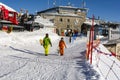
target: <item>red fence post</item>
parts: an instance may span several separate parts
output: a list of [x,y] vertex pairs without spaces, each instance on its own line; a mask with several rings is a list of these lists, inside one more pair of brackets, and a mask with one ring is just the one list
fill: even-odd
[[94,34],[94,16],[93,14],[92,23],[92,28],[91,26],[90,33],[91,33],[90,36],[90,44],[91,42],[90,46],[91,44],[90,56],[90,62],[92,65],[92,56],[93,46]]

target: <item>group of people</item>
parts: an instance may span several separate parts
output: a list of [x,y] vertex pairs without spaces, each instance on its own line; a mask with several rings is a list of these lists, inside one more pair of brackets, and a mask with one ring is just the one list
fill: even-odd
[[[51,39],[49,38],[49,34],[47,32],[45,36],[43,39],[43,44],[42,44],[44,48],[45,52],[45,56],[48,56],[49,52],[50,45],[52,47]],[[59,44],[58,47],[59,45],[59,50],[60,56],[63,56],[64,54],[64,48],[67,48],[66,44],[63,37],[62,37],[60,41],[59,40]]]

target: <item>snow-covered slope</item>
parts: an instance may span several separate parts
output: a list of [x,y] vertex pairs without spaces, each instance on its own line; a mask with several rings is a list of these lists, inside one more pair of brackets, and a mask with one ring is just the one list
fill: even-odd
[[[103,77],[101,73],[100,75],[98,68],[96,68],[96,64],[105,70],[103,70],[102,71],[104,72],[106,76],[105,68],[106,70],[107,67],[99,62],[99,64],[98,65],[98,60],[94,60],[93,63],[93,65],[90,65],[88,61],[87,62],[85,58],[86,42],[86,37],[82,37],[78,36],[76,40],[72,41],[72,43],[69,43],[69,39],[68,37],[64,37],[64,39],[67,45],[67,47],[65,50],[65,54],[64,56],[60,56],[57,51],[59,41],[61,37],[47,29],[40,29],[40,30],[32,32],[13,32],[9,34],[5,32],[0,31],[0,80],[104,80],[104,75]],[[40,45],[39,40],[40,39],[41,39],[46,35],[44,34],[49,33],[49,35],[52,41],[53,46],[51,47],[50,48],[50,54],[47,56],[44,55],[44,51],[43,46]],[[110,63],[110,65],[113,63],[106,59],[106,56],[101,55],[100,59],[106,60],[106,63]],[[113,77],[110,79],[117,80],[116,77]],[[105,48],[103,47],[100,48],[104,51],[105,51]],[[119,69],[114,66],[113,70]],[[115,74],[111,73],[110,72],[110,76]],[[111,59],[116,59],[113,57],[111,57]],[[92,59],[97,59],[95,58],[94,58]]]
[[[41,48],[39,41],[39,39],[43,39],[43,38],[47,32],[48,34],[49,32],[49,37],[50,35],[51,39],[53,42],[57,40],[58,38],[59,40],[59,36],[57,34],[50,32],[52,31],[45,28],[43,29],[41,29],[37,31],[34,31],[34,33],[32,32],[26,32],[28,31],[24,32],[19,32],[21,33],[17,32],[12,32],[9,34],[5,32],[2,32],[1,30],[0,35],[0,45],[1,49],[5,47],[8,48],[6,47],[12,46],[20,48],[24,48],[23,47],[25,48],[28,47],[32,49],[32,47],[37,46],[35,47],[39,49],[40,48]],[[5,55],[8,54],[6,52],[8,51],[5,50],[5,53],[0,55],[1,57],[1,55]],[[8,52],[9,55],[11,53],[9,52]]]
[[[65,39],[67,46],[67,47],[65,50],[65,54],[64,56],[60,56],[57,52],[59,38],[60,38],[57,34],[53,33],[50,31],[43,29],[44,30],[40,30],[32,32],[19,32],[21,33],[15,32],[11,32],[13,33],[8,34],[4,32],[0,32],[0,74],[0,80],[84,80],[95,79],[95,80],[99,79],[99,74],[87,63],[84,55],[85,51],[85,46],[86,48],[85,42],[86,38],[82,37],[76,38],[78,39],[71,43],[69,43],[69,38],[66,37]],[[43,45],[42,47],[39,43],[39,39],[44,37],[45,33],[49,33],[51,40],[52,38],[52,42],[53,46],[50,49],[50,53],[48,56],[44,56],[44,52]]]
[[119,77],[120,71],[120,61],[111,54],[107,49],[108,48],[105,48],[102,44],[98,44],[100,45],[93,51],[93,63],[92,64],[94,67],[99,73],[103,78],[103,80],[105,79],[106,80],[120,80],[120,75]]

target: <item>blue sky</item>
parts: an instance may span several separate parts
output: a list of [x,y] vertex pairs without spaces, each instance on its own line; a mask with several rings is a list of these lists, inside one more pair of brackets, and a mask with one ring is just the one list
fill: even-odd
[[[90,17],[92,17],[93,13],[95,17],[99,17],[98,16],[102,19],[109,21],[115,21],[120,22],[120,15],[119,17],[120,13],[120,0],[84,0],[85,2],[86,2],[86,8],[90,9],[88,11],[88,12],[87,16]],[[83,0],[5,0],[0,0],[0,2],[1,2],[11,7],[17,11],[19,12],[20,10],[20,8],[26,9],[30,12],[28,13],[36,13],[34,12],[39,11],[47,9],[49,7],[53,7],[53,2],[56,1],[56,4],[57,6],[62,5],[67,5],[69,1],[74,7],[81,7],[82,2]],[[49,5],[48,6],[48,1],[49,1]]]

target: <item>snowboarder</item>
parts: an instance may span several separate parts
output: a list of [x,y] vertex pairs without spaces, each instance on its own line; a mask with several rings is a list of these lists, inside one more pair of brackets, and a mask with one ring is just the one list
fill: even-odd
[[67,48],[65,42],[64,43],[64,39],[63,36],[59,42],[59,47],[60,55],[63,56],[64,54],[64,48]]
[[50,44],[52,48],[52,44],[48,34],[47,32],[46,35],[43,40],[43,46],[45,50],[45,56],[48,56],[49,52]]

